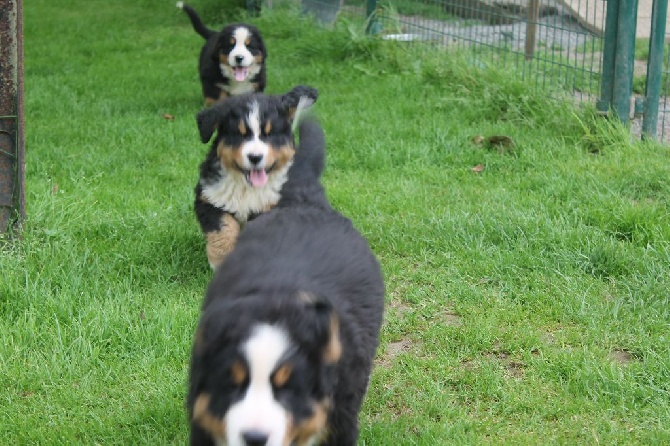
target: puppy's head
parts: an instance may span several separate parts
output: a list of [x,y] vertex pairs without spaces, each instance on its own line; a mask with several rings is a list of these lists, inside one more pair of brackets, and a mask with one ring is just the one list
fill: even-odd
[[341,354],[338,320],[330,304],[309,293],[300,292],[269,296],[250,296],[234,301],[215,303],[206,310],[200,322],[194,345],[191,367],[189,405],[192,428],[210,437],[217,445],[236,446],[282,446],[286,445],[305,446],[314,444],[325,435],[335,382],[335,368]]
[[233,24],[227,26],[220,32],[214,56],[223,76],[238,83],[251,81],[262,69],[267,56],[265,45],[260,33],[256,27],[246,24]]
[[201,140],[205,143],[210,140],[215,131],[217,132],[213,147],[222,166],[230,175],[241,175],[250,187],[264,187],[273,175],[284,175],[289,167],[295,153],[295,144],[292,126],[298,113],[312,105],[317,100],[318,92],[311,87],[299,86],[284,95],[247,94],[229,98],[198,114],[197,119]]

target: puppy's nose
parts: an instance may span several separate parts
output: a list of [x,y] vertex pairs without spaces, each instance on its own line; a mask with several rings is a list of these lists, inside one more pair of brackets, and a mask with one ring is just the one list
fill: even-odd
[[263,157],[263,155],[253,154],[248,154],[247,157],[250,163],[255,166],[256,165],[257,165],[262,161]]
[[242,434],[242,437],[246,446],[265,446],[268,440],[268,435],[262,432],[253,430],[251,431],[247,431]]
[[235,56],[235,60],[237,64],[241,64],[243,62],[244,58],[244,57],[240,55],[236,55],[238,56]]

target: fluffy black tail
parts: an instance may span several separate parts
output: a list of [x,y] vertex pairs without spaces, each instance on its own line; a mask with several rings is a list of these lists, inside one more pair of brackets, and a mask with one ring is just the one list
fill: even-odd
[[288,174],[288,179],[282,188],[280,206],[292,205],[298,202],[310,202],[314,204],[318,202],[325,202],[325,194],[319,181],[325,166],[325,136],[323,130],[317,120],[312,117],[305,117],[299,125],[299,143],[293,163]]
[[191,21],[194,30],[206,40],[216,32],[210,29],[205,26],[196,12],[192,7],[188,5],[181,1],[180,1],[175,5],[181,9],[187,14]]
[[296,168],[297,177],[305,176],[305,179],[314,180],[318,180],[322,174],[325,167],[325,135],[318,121],[312,117],[305,117],[298,126],[299,134],[299,146],[295,158],[294,164]]

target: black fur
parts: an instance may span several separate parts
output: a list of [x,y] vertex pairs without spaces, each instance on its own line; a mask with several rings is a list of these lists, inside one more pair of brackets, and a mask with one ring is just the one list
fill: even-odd
[[[375,355],[383,315],[384,285],[379,265],[367,242],[347,219],[332,208],[319,181],[324,164],[325,140],[320,125],[309,118],[299,125],[300,143],[278,206],[249,223],[241,233],[236,247],[218,269],[207,291],[191,362],[188,401],[189,414],[192,418],[195,398],[204,392],[213,395],[207,410],[222,420],[230,404],[241,397],[240,390],[230,386],[227,372],[250,327],[261,321],[279,324],[287,329],[302,358],[302,367],[296,367],[289,394],[277,394],[276,399],[298,420],[311,415],[309,401],[330,398],[332,403],[327,420],[328,435],[322,444],[333,446],[354,446],[358,436],[358,413],[365,394]],[[342,352],[338,362],[325,364],[320,354],[328,340],[328,322],[333,314],[337,315]],[[210,436],[196,423],[191,423],[191,445],[213,445]],[[296,297],[303,291],[316,297],[307,303]]]

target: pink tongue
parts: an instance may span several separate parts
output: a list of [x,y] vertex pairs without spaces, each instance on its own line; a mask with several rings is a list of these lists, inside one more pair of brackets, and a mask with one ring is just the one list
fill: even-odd
[[245,68],[237,67],[235,68],[234,69],[234,74],[235,78],[238,82],[242,82],[246,79],[248,70]]
[[253,187],[260,187],[264,186],[267,182],[268,178],[267,177],[267,173],[262,168],[257,170],[251,170],[249,173],[249,179]]

